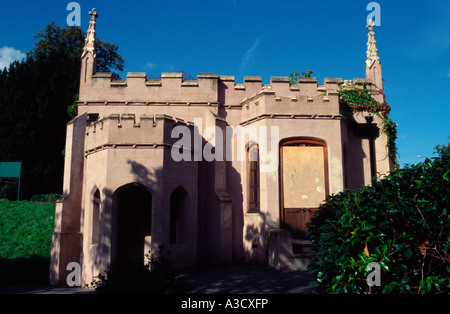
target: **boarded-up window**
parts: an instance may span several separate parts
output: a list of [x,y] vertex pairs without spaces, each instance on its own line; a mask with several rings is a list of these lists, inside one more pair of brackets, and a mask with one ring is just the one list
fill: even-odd
[[325,185],[324,162],[323,146],[283,146],[283,176],[284,198],[284,208],[313,208],[318,207],[321,202],[325,199]]
[[291,140],[282,144],[280,148],[280,172],[281,224],[283,228],[288,228],[297,233],[302,234],[307,234],[307,224],[311,219],[313,215],[328,194],[327,161],[327,149],[325,144],[321,142],[313,140]]

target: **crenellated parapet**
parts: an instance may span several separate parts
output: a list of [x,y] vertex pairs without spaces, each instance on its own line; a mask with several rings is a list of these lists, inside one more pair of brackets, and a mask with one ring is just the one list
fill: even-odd
[[182,73],[162,73],[160,80],[148,80],[146,73],[128,73],[126,80],[112,80],[112,73],[97,73],[92,76],[92,82],[89,86],[81,84],[80,89],[80,101],[83,102],[149,102],[167,102],[171,101],[196,102],[217,102],[218,86],[218,76],[215,74],[203,73],[198,75],[198,80],[194,81],[182,81]]
[[220,98],[223,105],[228,108],[234,108],[241,107],[245,104],[247,100],[255,98],[257,95],[264,94],[268,91],[273,92],[279,101],[283,97],[289,98],[293,101],[300,101],[304,100],[310,102],[317,100],[319,96],[325,102],[338,95],[337,92],[338,87],[337,82],[342,81],[341,79],[325,79],[324,85],[319,85],[316,78],[300,78],[297,84],[291,85],[288,77],[271,77],[270,84],[263,85],[261,77],[244,77],[244,84],[235,84],[233,76],[221,77],[221,83],[224,87]]
[[171,147],[174,142],[171,133],[174,126],[182,125],[193,129],[194,123],[163,114],[145,115],[136,116],[135,114],[111,114],[92,123],[86,128],[86,146],[85,150],[86,156],[106,149],[127,148],[137,149],[150,148],[160,148]]
[[323,84],[318,84],[316,78],[300,78],[297,84],[291,85],[288,77],[271,77],[270,84],[263,84],[261,76],[246,76],[243,83],[236,83],[234,76],[220,76],[214,73],[199,73],[196,80],[183,80],[182,73],[162,73],[161,79],[147,79],[147,73],[128,73],[125,80],[112,80],[112,73],[97,73],[92,76],[91,84],[87,85],[81,84],[79,102],[80,106],[92,104],[101,105],[180,105],[193,106],[197,105],[216,106],[220,105],[230,109],[240,109],[247,99],[253,98],[260,93],[269,90],[274,92],[277,97],[286,97],[299,102],[332,102],[338,95],[338,82],[343,82],[345,86],[354,85],[353,81],[343,81],[339,78],[326,78]]
[[340,79],[325,79],[324,85],[318,85],[315,78],[302,78],[296,85],[290,85],[288,77],[271,77],[271,85],[266,85],[258,92],[242,100],[239,104],[241,108],[241,120],[245,123],[261,117],[301,119],[333,119],[340,118],[340,109],[338,87],[338,82],[343,81]]

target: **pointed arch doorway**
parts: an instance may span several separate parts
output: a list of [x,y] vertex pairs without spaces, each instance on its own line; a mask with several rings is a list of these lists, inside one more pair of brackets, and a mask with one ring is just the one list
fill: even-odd
[[136,261],[140,261],[144,262],[145,250],[146,247],[145,242],[151,235],[152,209],[152,195],[144,186],[134,183],[130,183],[117,189],[113,196],[114,202],[115,214],[116,220],[115,224],[116,232],[116,242],[115,259],[119,265],[125,265]]
[[312,218],[314,213],[318,210],[319,206],[328,194],[328,172],[327,147],[325,143],[317,140],[307,139],[290,139],[281,143],[280,148],[280,223],[281,227],[289,229],[302,237],[308,233],[307,224]]

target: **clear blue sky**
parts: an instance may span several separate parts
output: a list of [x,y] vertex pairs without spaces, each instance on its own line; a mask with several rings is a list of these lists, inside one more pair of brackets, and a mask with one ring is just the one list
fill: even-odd
[[[89,18],[88,11],[94,7],[98,10],[97,35],[103,40],[117,44],[121,55],[126,59],[125,72],[146,72],[154,75],[173,70],[183,70],[196,77],[197,73],[212,72],[222,75],[234,75],[237,83],[242,83],[243,77],[253,75],[262,76],[264,83],[269,83],[271,76],[288,76],[292,71],[304,72],[308,67],[321,83],[326,76],[348,79],[364,77],[367,35],[366,22],[368,0],[287,1],[221,0],[108,1],[104,0],[92,1],[78,1],[81,7],[81,28],[87,30]],[[386,99],[392,108],[391,116],[398,125],[399,163],[416,163],[432,155],[434,145],[447,143],[450,130],[450,2],[446,0],[416,1],[380,0],[381,26],[375,27],[377,45],[381,59]],[[53,21],[65,28],[67,15],[66,6],[70,1],[19,1],[3,1],[0,5],[0,66],[12,58],[18,58],[33,47],[34,35]]]

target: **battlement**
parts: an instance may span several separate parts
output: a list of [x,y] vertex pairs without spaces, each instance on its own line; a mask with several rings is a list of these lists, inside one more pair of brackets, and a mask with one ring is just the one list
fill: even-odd
[[298,100],[302,98],[312,101],[320,96],[324,102],[338,94],[338,82],[343,82],[347,85],[353,84],[353,81],[344,81],[339,78],[325,78],[323,85],[317,83],[317,78],[299,78],[298,83],[291,85],[288,77],[271,77],[270,84],[263,84],[261,76],[244,76],[244,83],[237,83],[234,76],[220,76],[214,73],[199,73],[196,80],[183,80],[182,73],[162,73],[160,79],[147,79],[147,74],[131,72],[127,74],[126,80],[112,80],[112,73],[107,72],[93,74],[90,83],[81,84],[79,104],[81,105],[89,103],[126,105],[131,104],[158,105],[183,104],[188,105],[222,105],[230,107],[240,107],[245,99],[253,97],[262,91],[271,90],[279,97],[287,97]]
[[[239,105],[241,109],[241,121],[248,121],[253,120],[257,117],[267,116],[272,118],[281,116],[292,117],[312,118],[319,117],[334,117],[340,115],[339,93],[334,89],[328,89],[324,86],[307,86],[309,89],[308,93],[301,93],[299,89],[307,89],[300,84],[289,86],[287,91],[285,86],[276,84],[279,82],[285,85],[284,78],[272,79],[272,84],[264,88],[259,92],[247,98],[243,99]],[[315,80],[308,80],[306,84],[315,83]]]
[[96,121],[87,127],[86,134],[86,155],[108,148],[147,148],[170,147],[174,141],[171,137],[172,128],[176,125],[182,125],[194,128],[194,123],[163,114],[145,115],[136,116],[135,114],[112,114]]

